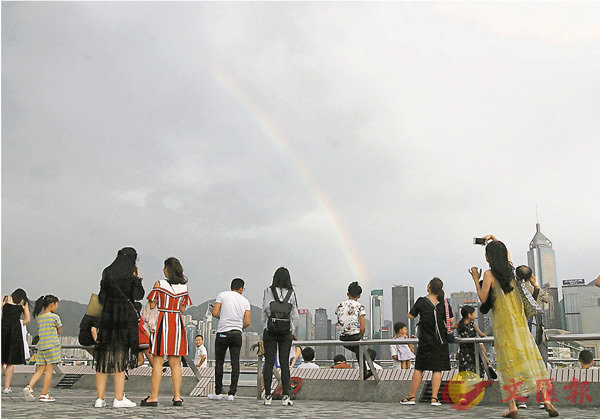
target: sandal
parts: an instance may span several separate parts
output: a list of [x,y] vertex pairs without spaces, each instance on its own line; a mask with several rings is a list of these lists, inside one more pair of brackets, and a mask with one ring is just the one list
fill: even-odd
[[406,397],[404,398],[399,402],[403,405],[414,405],[416,404],[414,395],[411,397]]
[[555,417],[559,416],[559,414],[555,407],[550,403],[544,403],[544,408],[548,413],[550,417]]
[[518,411],[513,411],[507,410],[502,416],[502,417],[507,418],[517,419],[518,417]]
[[182,407],[183,403],[183,399],[181,397],[180,400],[175,401],[173,398],[173,406]]
[[441,403],[440,403],[438,398],[436,397],[432,397],[431,400],[431,406],[441,406]]
[[145,399],[141,400],[140,405],[141,406],[145,406],[154,407],[158,406],[158,402],[156,401],[148,401],[148,400],[150,396],[147,396]]

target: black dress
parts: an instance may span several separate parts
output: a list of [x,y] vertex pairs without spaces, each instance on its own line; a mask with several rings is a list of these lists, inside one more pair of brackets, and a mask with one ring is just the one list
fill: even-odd
[[[475,361],[475,346],[471,343],[464,343],[459,345],[458,361],[459,371],[470,371],[474,373],[476,372]],[[461,321],[457,331],[460,338],[472,338],[476,337],[476,331],[474,327],[474,321],[472,320],[465,324]],[[482,379],[486,370],[483,361],[481,357],[479,357],[479,374]]]
[[25,364],[25,356],[22,329],[20,318],[24,311],[23,305],[17,304],[11,304],[6,301],[2,309],[1,332],[2,343],[1,346],[1,358],[2,364],[12,365]]
[[134,300],[141,300],[145,294],[140,278],[120,279],[103,278],[100,287],[99,299],[103,306],[102,313],[99,324],[98,337],[94,355],[97,372],[106,373],[124,372],[129,368],[135,368],[137,364],[137,357],[139,350],[138,317],[133,304]]
[[[437,371],[441,371],[450,370],[449,349],[447,339],[447,331],[445,323],[445,306],[443,301],[434,306],[433,302],[427,297],[419,297],[409,312],[414,317],[419,316],[418,331],[418,337],[419,341],[416,354],[415,369],[422,371],[426,370]],[[449,318],[453,317],[452,309],[449,305]]]

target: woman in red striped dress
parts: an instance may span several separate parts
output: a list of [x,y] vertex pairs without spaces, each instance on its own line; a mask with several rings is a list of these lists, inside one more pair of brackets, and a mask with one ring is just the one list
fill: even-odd
[[150,302],[150,308],[158,307],[158,318],[150,353],[154,355],[152,362],[153,366],[151,395],[142,400],[141,406],[157,406],[159,389],[162,376],[162,364],[164,356],[168,356],[168,360],[171,372],[173,387],[173,406],[183,406],[180,391],[182,379],[181,356],[187,355],[187,337],[183,321],[182,314],[191,303],[187,288],[187,279],[183,274],[183,269],[179,261],[172,257],[164,261],[164,274],[167,279],[155,282],[153,289],[147,298]]

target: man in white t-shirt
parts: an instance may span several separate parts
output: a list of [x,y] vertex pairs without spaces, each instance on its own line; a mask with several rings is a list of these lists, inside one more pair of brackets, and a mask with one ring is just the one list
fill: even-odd
[[205,367],[207,366],[207,350],[203,344],[203,336],[199,334],[195,338],[196,350],[195,354],[194,363],[198,368]]
[[[242,343],[242,330],[250,325],[251,311],[250,302],[242,295],[245,283],[241,278],[234,278],[231,283],[231,291],[220,292],[217,297],[212,311],[212,315],[219,319],[218,324],[215,343],[215,393],[208,396],[210,399],[217,400],[225,399],[231,401],[233,400],[236,393],[240,370],[239,360]],[[227,396],[222,395],[222,389],[223,367],[227,349],[229,349],[232,370],[230,388]]]

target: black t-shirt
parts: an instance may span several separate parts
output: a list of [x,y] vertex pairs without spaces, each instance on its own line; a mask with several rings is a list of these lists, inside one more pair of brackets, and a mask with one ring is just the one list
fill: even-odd
[[81,321],[80,326],[79,341],[81,345],[86,346],[92,346],[95,344],[95,340],[94,340],[91,332],[91,328],[94,327],[98,328],[99,318],[85,314]]
[[[434,338],[436,341],[436,329],[435,322],[437,320],[439,331],[444,341],[446,341],[446,314],[444,301],[439,302],[435,307],[433,303],[427,296],[423,297],[419,297],[411,309],[410,314],[415,317],[419,316],[419,337],[421,338],[424,334]],[[452,307],[448,304],[449,319],[453,317]]]

